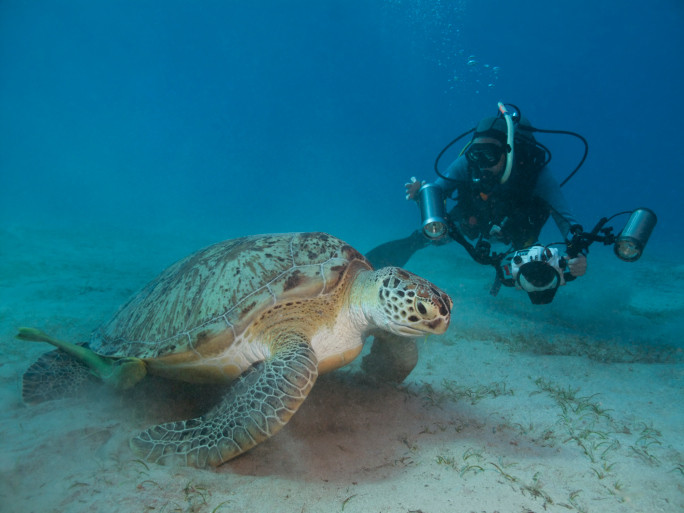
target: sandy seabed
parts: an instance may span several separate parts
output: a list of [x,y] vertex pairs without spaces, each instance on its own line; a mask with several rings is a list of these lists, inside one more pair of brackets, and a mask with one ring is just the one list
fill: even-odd
[[123,395],[97,388],[86,397],[25,406],[20,393],[21,374],[48,346],[14,339],[17,326],[36,326],[62,339],[81,341],[135,291],[172,262],[222,237],[194,233],[184,238],[103,230],[40,229],[16,226],[0,232],[0,441],[0,512],[96,512],[384,512],[388,513],[665,512],[684,512],[684,360],[682,334],[684,311],[684,267],[647,253],[638,264],[621,264],[606,248],[592,251],[588,275],[562,288],[551,306],[532,306],[523,292],[505,288],[495,299],[487,294],[493,271],[470,262],[455,245],[423,250],[406,267],[445,288],[455,300],[453,321],[446,335],[420,340],[420,363],[402,386],[370,386],[357,380],[358,361],[341,371],[321,377],[301,409],[279,434],[246,454],[214,470],[161,466],[140,461],[129,451],[128,438],[150,425],[198,414],[207,401],[204,389],[151,379]]

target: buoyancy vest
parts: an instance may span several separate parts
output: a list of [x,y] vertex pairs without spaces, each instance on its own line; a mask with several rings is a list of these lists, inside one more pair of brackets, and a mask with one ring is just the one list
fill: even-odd
[[486,193],[478,188],[478,184],[472,181],[471,171],[469,170],[469,179],[458,188],[457,204],[451,212],[450,217],[459,227],[461,231],[467,238],[474,239],[481,237],[490,239],[496,231],[496,239],[519,249],[526,247],[536,242],[541,231],[550,214],[550,207],[544,200],[534,194],[536,184],[544,163],[544,151],[530,144],[516,144],[516,161],[509,180],[504,184],[499,184]]

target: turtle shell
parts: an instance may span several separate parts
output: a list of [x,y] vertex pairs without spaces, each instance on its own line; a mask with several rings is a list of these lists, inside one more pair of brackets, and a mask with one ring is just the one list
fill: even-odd
[[[202,356],[208,354],[204,344],[230,345],[264,310],[281,302],[330,294],[343,282],[344,274],[351,269],[370,268],[370,264],[359,252],[344,242],[328,234],[316,232],[250,236],[218,243],[192,254],[169,267],[122,306],[112,319],[98,329],[91,338],[90,347],[98,353],[107,356],[129,356],[151,359],[190,352]],[[214,353],[226,347],[213,347],[210,351]],[[215,336],[222,333],[230,336]]]

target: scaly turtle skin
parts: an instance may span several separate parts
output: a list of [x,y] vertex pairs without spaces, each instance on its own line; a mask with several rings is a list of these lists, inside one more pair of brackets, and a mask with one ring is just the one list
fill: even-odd
[[221,465],[277,433],[288,421],[308,395],[318,375],[346,365],[359,354],[367,335],[375,335],[375,346],[362,365],[367,372],[378,373],[384,379],[401,381],[416,364],[415,336],[444,333],[449,324],[452,302],[448,295],[424,279],[402,269],[389,267],[374,271],[362,255],[343,241],[323,233],[295,233],[245,237],[212,245],[170,266],[124,305],[113,318],[94,333],[88,345],[78,345],[57,340],[35,329],[21,328],[18,338],[48,342],[59,348],[45,355],[25,373],[23,393],[26,402],[37,402],[67,395],[94,376],[120,390],[133,386],[147,374],[196,383],[225,383],[234,381],[220,402],[202,417],[152,426],[131,440],[132,450],[149,461],[163,463],[175,461],[198,467]]

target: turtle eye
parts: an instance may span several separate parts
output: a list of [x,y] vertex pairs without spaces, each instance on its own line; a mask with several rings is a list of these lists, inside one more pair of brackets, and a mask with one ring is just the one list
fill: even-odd
[[427,310],[423,303],[420,301],[419,300],[416,304],[416,307],[419,313],[423,314],[421,315],[425,315],[427,314]]

